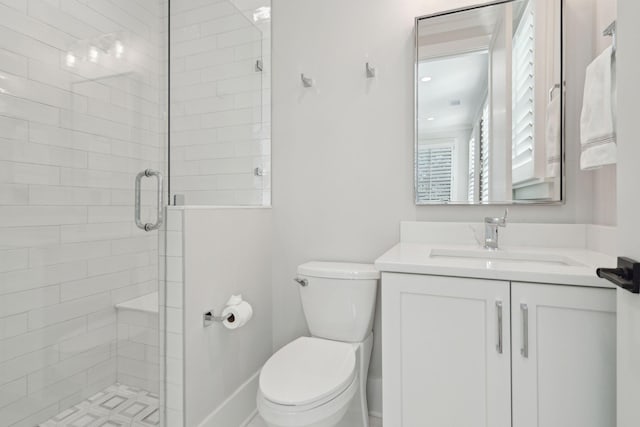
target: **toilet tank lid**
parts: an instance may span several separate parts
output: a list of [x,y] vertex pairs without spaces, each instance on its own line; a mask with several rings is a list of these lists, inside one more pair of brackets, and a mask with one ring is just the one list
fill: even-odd
[[348,263],[338,262],[322,262],[314,261],[303,264],[298,267],[298,274],[303,276],[323,278],[345,279],[350,280],[364,280],[379,279],[380,274],[373,264]]

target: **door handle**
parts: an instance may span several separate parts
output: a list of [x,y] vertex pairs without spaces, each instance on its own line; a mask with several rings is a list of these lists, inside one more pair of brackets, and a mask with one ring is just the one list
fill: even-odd
[[496,300],[495,305],[496,305],[497,319],[497,333],[498,335],[497,340],[496,349],[499,354],[503,354],[503,304],[501,300]]
[[524,303],[521,303],[520,306],[522,317],[522,339],[521,354],[524,358],[528,358],[529,354],[529,348],[528,340],[529,342],[528,331],[529,327],[528,326],[528,305]]
[[628,291],[636,294],[640,293],[640,264],[634,260],[624,257],[618,257],[617,262],[617,268],[598,268],[596,271],[597,276],[607,280]]
[[[138,227],[146,231],[150,231],[158,229],[163,224],[163,213],[164,209],[163,202],[163,175],[158,171],[150,169],[147,169],[137,174],[135,181],[135,222]],[[156,177],[157,181],[157,215],[155,223],[143,223],[141,219],[141,182],[144,177]]]

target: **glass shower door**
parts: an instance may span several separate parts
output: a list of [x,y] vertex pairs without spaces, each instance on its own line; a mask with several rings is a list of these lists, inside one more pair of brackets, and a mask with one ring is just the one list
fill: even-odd
[[[49,0],[1,1],[0,6],[0,427],[35,426],[160,424],[159,397],[162,391],[158,292],[163,263],[159,261],[158,199],[156,179],[142,171],[165,171],[166,99],[166,2],[146,0]],[[140,209],[136,211],[135,177],[140,171]]]
[[266,206],[271,204],[270,189],[271,166],[270,161],[270,68],[270,7],[255,7],[269,2],[246,2],[234,0],[211,2],[196,2],[189,0],[172,0],[170,11],[170,113],[171,131],[169,145],[171,204],[181,205],[230,206]]

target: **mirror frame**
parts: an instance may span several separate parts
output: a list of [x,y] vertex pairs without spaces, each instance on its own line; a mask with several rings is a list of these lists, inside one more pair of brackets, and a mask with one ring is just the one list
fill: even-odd
[[414,125],[414,142],[413,177],[414,205],[419,206],[446,206],[450,205],[471,206],[486,206],[495,205],[499,206],[530,205],[552,206],[566,204],[566,53],[566,37],[565,0],[560,0],[560,71],[563,90],[559,90],[561,107],[560,176],[560,200],[522,200],[482,202],[474,203],[466,201],[419,201],[417,185],[418,179],[417,157],[418,145],[418,77],[419,53],[419,24],[421,20],[455,14],[461,12],[510,3],[517,0],[495,0],[488,2],[444,11],[436,13],[418,16],[414,20],[414,73],[413,77],[414,93],[413,113]]

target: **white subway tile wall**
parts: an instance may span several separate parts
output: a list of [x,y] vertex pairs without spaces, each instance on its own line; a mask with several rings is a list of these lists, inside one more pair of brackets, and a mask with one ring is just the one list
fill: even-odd
[[[171,95],[171,136],[170,141],[171,193],[183,195],[186,205],[271,205],[270,123],[270,105],[271,101],[270,78],[271,61],[270,54],[270,0],[172,0],[170,9]],[[262,72],[257,67],[257,60],[261,63]]]
[[[134,176],[145,168],[163,169],[165,140],[166,52],[166,0],[0,0],[0,426],[34,426],[115,382],[135,366],[117,363],[117,354],[141,350],[118,345],[115,304],[158,290],[158,232],[146,233],[137,229],[133,220]],[[143,216],[152,217],[152,182],[145,182]],[[152,344],[157,335],[146,344],[145,351],[154,352]]]
[[160,352],[161,358],[164,362],[164,369],[159,370],[164,387],[160,390],[162,416],[165,421],[164,425],[168,427],[182,427],[184,423],[184,347],[183,308],[184,294],[183,221],[183,208],[169,206],[167,210],[166,221],[166,233],[161,233],[161,238],[166,242],[161,246],[162,254],[161,262],[167,267],[160,272],[164,275],[164,292],[159,293],[160,307]]

